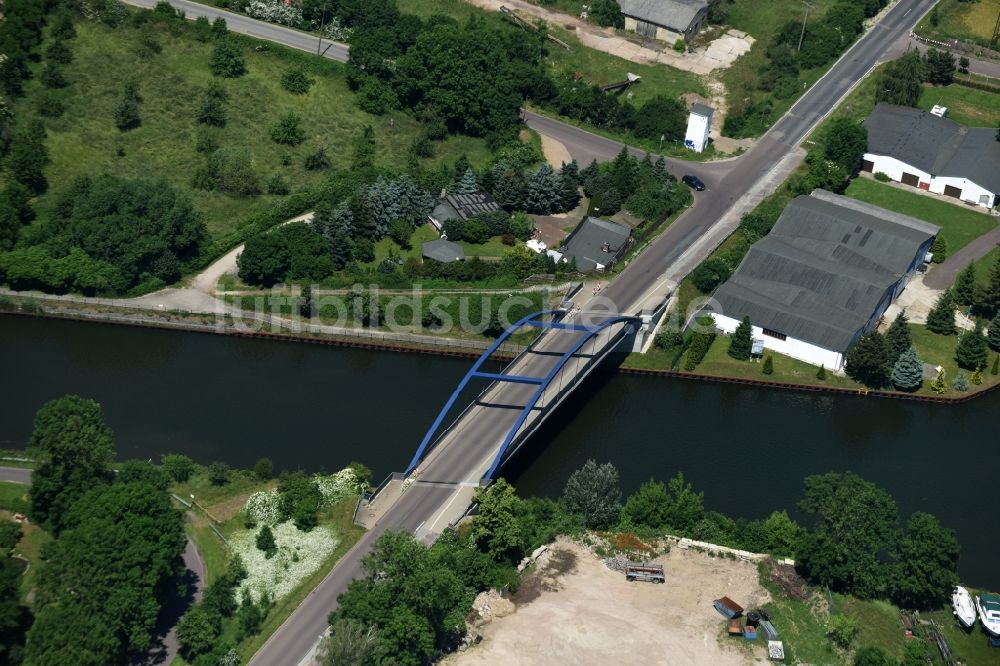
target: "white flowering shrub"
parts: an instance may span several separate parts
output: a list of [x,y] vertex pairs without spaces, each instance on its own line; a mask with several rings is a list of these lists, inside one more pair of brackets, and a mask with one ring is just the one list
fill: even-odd
[[128,11],[124,5],[118,0],[84,0],[80,6],[81,11],[86,18],[95,21],[100,21],[112,26],[118,25],[128,17]]
[[352,468],[346,468],[336,473],[326,476],[315,475],[315,479],[323,498],[324,506],[330,506],[345,498],[357,495],[361,490],[359,481]]
[[327,38],[335,41],[348,42],[353,34],[353,29],[343,25],[339,17],[334,16],[324,26],[321,21],[317,28],[322,27],[323,34]]
[[295,4],[281,0],[251,0],[244,8],[245,13],[251,17],[274,23],[290,26],[298,26],[303,20],[301,9]]
[[226,654],[221,657],[217,663],[220,666],[240,666],[241,660],[239,653],[234,649],[230,649]]
[[263,491],[252,494],[248,499],[245,506],[245,510],[247,514],[253,521],[259,525],[275,525],[280,519],[280,498],[277,490],[270,490],[268,491]]
[[334,527],[321,525],[308,532],[299,531],[291,521],[275,525],[272,529],[277,551],[270,559],[256,547],[256,529],[239,530],[229,538],[233,553],[240,556],[246,568],[247,576],[241,584],[237,597],[241,598],[245,589],[256,602],[260,600],[262,593],[267,592],[275,602],[287,595],[306,578],[317,571],[338,545],[340,540]]

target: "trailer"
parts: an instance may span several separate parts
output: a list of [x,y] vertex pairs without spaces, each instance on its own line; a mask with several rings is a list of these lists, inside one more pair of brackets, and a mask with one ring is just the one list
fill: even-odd
[[665,583],[665,578],[663,566],[659,564],[628,562],[625,568],[625,575],[627,580],[631,582],[638,580],[656,583]]

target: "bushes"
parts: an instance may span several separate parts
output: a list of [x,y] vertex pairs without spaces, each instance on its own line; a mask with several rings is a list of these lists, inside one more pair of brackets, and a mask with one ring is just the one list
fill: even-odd
[[702,316],[697,321],[697,330],[691,334],[684,369],[686,371],[693,371],[697,366],[702,361],[717,337],[714,320],[709,316]]
[[720,258],[714,257],[710,257],[704,261],[691,273],[690,278],[697,289],[703,293],[710,293],[722,283],[730,278],[731,270],[728,264]]
[[196,112],[196,120],[200,123],[216,127],[224,127],[227,120],[225,106],[228,96],[220,82],[212,81],[204,93],[200,104]]
[[286,91],[299,95],[307,93],[314,82],[305,72],[302,68],[296,68],[286,71],[281,78],[281,85]]
[[[234,39],[225,38],[218,41],[210,58],[210,69],[214,75],[226,78],[238,78],[246,72],[246,66],[241,47]],[[225,30],[224,21],[222,25]]]
[[272,126],[270,130],[271,139],[278,144],[295,146],[303,142],[306,137],[306,133],[301,127],[301,117],[293,113],[289,113],[282,116],[277,123]]

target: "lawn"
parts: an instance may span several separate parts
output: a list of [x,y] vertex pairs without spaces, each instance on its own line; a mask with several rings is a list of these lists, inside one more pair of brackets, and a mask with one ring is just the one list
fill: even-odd
[[[952,397],[959,395],[951,387],[951,383],[956,377],[960,371],[954,356],[959,339],[959,335],[944,336],[931,333],[924,325],[910,324],[911,338],[922,362],[936,366],[940,366],[944,368],[949,389],[945,395]],[[997,353],[990,351],[988,357],[987,367],[982,370],[984,388],[1000,381],[1000,377],[990,374],[990,368]],[[926,394],[932,394],[929,388],[929,381],[925,381],[919,393]],[[970,390],[979,389],[970,383]],[[972,372],[964,371],[966,375],[971,376]]]
[[[21,581],[20,588],[20,595],[23,600],[35,586],[41,560],[41,551],[45,544],[52,540],[51,536],[38,526],[28,520],[21,524],[22,536],[14,550],[15,554],[22,556],[29,561],[29,567]],[[6,482],[0,482],[0,520],[10,521],[13,513],[28,513],[30,504],[28,497],[29,485]]]
[[961,204],[954,204],[903,189],[899,186],[879,182],[867,177],[858,177],[852,181],[846,191],[847,196],[923,220],[941,227],[941,236],[945,239],[949,253],[953,253],[973,240],[997,226],[997,219]]
[[942,0],[937,6],[939,20],[937,26],[932,25],[930,13],[924,17],[914,31],[922,36],[942,41],[951,38],[977,42],[984,46],[988,44],[1000,10],[1000,0],[980,0],[976,2],[968,2],[960,0]]
[[[211,235],[216,238],[239,227],[240,219],[279,197],[264,195],[240,198],[191,188],[192,173],[207,159],[195,150],[195,135],[205,127],[197,124],[194,115],[203,91],[213,77],[207,66],[213,43],[197,41],[192,24],[155,23],[140,29],[129,25],[114,29],[83,19],[77,23],[77,38],[70,43],[75,59],[64,70],[70,85],[59,93],[67,111],[59,118],[46,120],[51,165],[45,171],[52,188],[36,205],[40,220],[47,217],[57,197],[77,177],[109,172],[124,177],[163,178],[189,195],[204,214]],[[349,167],[355,139],[367,124],[375,129],[378,163],[398,167],[404,149],[420,132],[420,124],[403,112],[376,117],[359,110],[345,81],[344,65],[268,44],[256,50],[257,41],[241,37],[248,73],[238,79],[221,79],[229,95],[227,127],[212,131],[220,147],[250,150],[255,172],[263,183],[278,174],[295,189],[325,180],[325,173],[307,171],[302,164],[306,155],[323,146],[335,167]],[[115,128],[113,114],[127,80],[139,81],[142,126],[124,133]],[[438,145],[437,156],[428,162],[451,162],[464,152],[477,165],[489,156],[484,140],[455,136]],[[308,139],[297,147],[281,146],[270,140],[269,129],[280,115],[290,112],[300,115]],[[293,95],[280,87],[280,76],[295,65],[305,67],[316,82],[306,95]],[[42,87],[35,79],[26,85],[26,96],[14,105],[19,118],[34,114]],[[162,47],[161,53],[149,53],[140,45],[151,38]]]
[[[969,126],[996,128],[1000,119],[1000,95],[993,93],[967,87],[954,83],[947,86],[933,86],[925,83],[918,107],[928,112],[935,104],[947,107],[947,117],[961,124]],[[959,77],[964,77],[960,74],[955,75]]]
[[977,279],[978,282],[985,285],[988,280],[992,270],[1000,261],[1000,244],[998,246],[985,255],[985,256],[974,262]]
[[[966,631],[959,627],[950,609],[944,609],[937,611],[922,613],[921,617],[925,620],[934,620],[941,629],[951,649],[956,660],[969,666],[979,666],[996,665],[998,656],[998,649],[988,646],[986,635],[979,623],[970,631]],[[977,593],[970,590],[973,595]]]

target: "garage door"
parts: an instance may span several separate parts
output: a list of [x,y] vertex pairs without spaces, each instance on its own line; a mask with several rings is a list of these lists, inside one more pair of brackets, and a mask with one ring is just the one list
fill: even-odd
[[956,198],[961,198],[962,190],[954,186],[946,185],[944,189],[944,195]]
[[904,184],[916,187],[919,185],[919,178],[917,175],[903,172],[901,182]]
[[863,160],[861,170],[870,173],[873,171],[874,165],[872,161],[867,160]]

